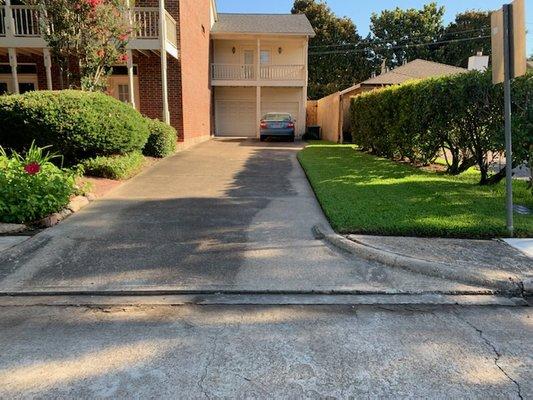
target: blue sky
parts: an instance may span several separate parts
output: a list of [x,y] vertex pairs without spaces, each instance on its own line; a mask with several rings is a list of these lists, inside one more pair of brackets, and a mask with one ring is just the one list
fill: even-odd
[[[350,17],[356,24],[360,34],[365,35],[368,33],[370,16],[372,12],[379,12],[384,9],[391,9],[397,6],[401,8],[419,8],[432,0],[327,0],[328,4],[337,15]],[[292,0],[252,0],[217,0],[218,12],[266,13],[285,13],[290,12],[293,2]],[[481,9],[485,10],[498,9],[507,1],[501,0],[437,0],[437,4],[445,6],[446,10],[445,21],[446,23],[454,19],[456,13],[463,11],[474,9]],[[527,6],[528,7],[526,17],[527,28],[530,32],[528,35],[528,55],[533,53],[533,0],[526,0]]]

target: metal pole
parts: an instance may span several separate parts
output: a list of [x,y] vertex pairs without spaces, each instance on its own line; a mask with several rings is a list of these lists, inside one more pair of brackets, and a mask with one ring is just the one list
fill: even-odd
[[511,134],[512,130],[511,121],[511,73],[512,45],[511,41],[512,19],[512,5],[508,4],[503,6],[504,32],[504,103],[505,124],[506,176],[506,203],[507,229],[511,238],[514,234],[513,213],[512,171],[512,139]]

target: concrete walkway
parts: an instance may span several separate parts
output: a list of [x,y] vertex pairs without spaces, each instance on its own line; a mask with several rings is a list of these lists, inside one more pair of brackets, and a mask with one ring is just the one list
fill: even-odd
[[296,158],[300,144],[284,143],[262,143],[248,140],[227,139],[209,141],[164,160],[55,227],[43,232],[0,258],[0,292],[30,291],[117,291],[138,290],[251,291],[315,291],[412,292],[439,291],[443,292],[476,291],[481,289],[386,267],[363,259],[355,260],[314,238],[311,229],[315,224],[327,224]]
[[0,307],[0,399],[53,399],[64,398],[87,399],[338,399],[533,399],[533,329],[531,308],[453,307],[426,308],[400,307],[236,307],[144,307],[131,308],[37,307]]

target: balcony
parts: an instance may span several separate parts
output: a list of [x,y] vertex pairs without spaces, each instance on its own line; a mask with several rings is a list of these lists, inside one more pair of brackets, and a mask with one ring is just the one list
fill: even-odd
[[[213,85],[226,86],[235,85],[250,86],[268,83],[274,86],[279,86],[289,84],[293,84],[296,86],[304,85],[306,78],[305,65],[259,65],[259,73],[257,71],[257,65],[249,64],[225,64],[215,63],[211,65],[211,77]],[[258,80],[257,75],[260,75]]]
[[[158,7],[134,7],[132,14],[132,19],[135,30],[135,35],[129,46],[132,49],[147,50],[158,49],[160,46],[160,29],[161,25],[160,20],[160,13]],[[167,51],[172,55],[177,58],[178,41],[177,38],[177,21],[171,16],[169,12],[165,10],[165,17],[164,22],[165,28],[165,38]]]
[[[39,22],[40,12],[37,8],[27,5],[11,5],[11,20],[6,13],[7,9],[6,5],[0,5],[0,47],[12,47],[45,48],[46,44],[41,35]],[[134,36],[128,45],[129,49],[150,50],[161,50],[160,32],[161,28],[160,11],[158,7],[136,7],[132,10],[131,17],[134,28]],[[174,18],[165,9],[164,27],[165,49],[177,59],[178,48],[177,31],[177,24]]]

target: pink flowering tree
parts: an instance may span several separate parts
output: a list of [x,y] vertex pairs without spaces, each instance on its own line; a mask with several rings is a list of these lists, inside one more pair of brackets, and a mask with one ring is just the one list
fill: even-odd
[[128,6],[126,0],[32,0],[33,4],[39,7],[41,14],[41,27],[44,37],[50,48],[55,61],[59,64],[62,71],[62,87],[78,87],[83,90],[94,91],[101,91],[105,90],[108,77],[114,64],[122,64],[127,61],[126,46],[132,34],[132,27],[128,18]]

